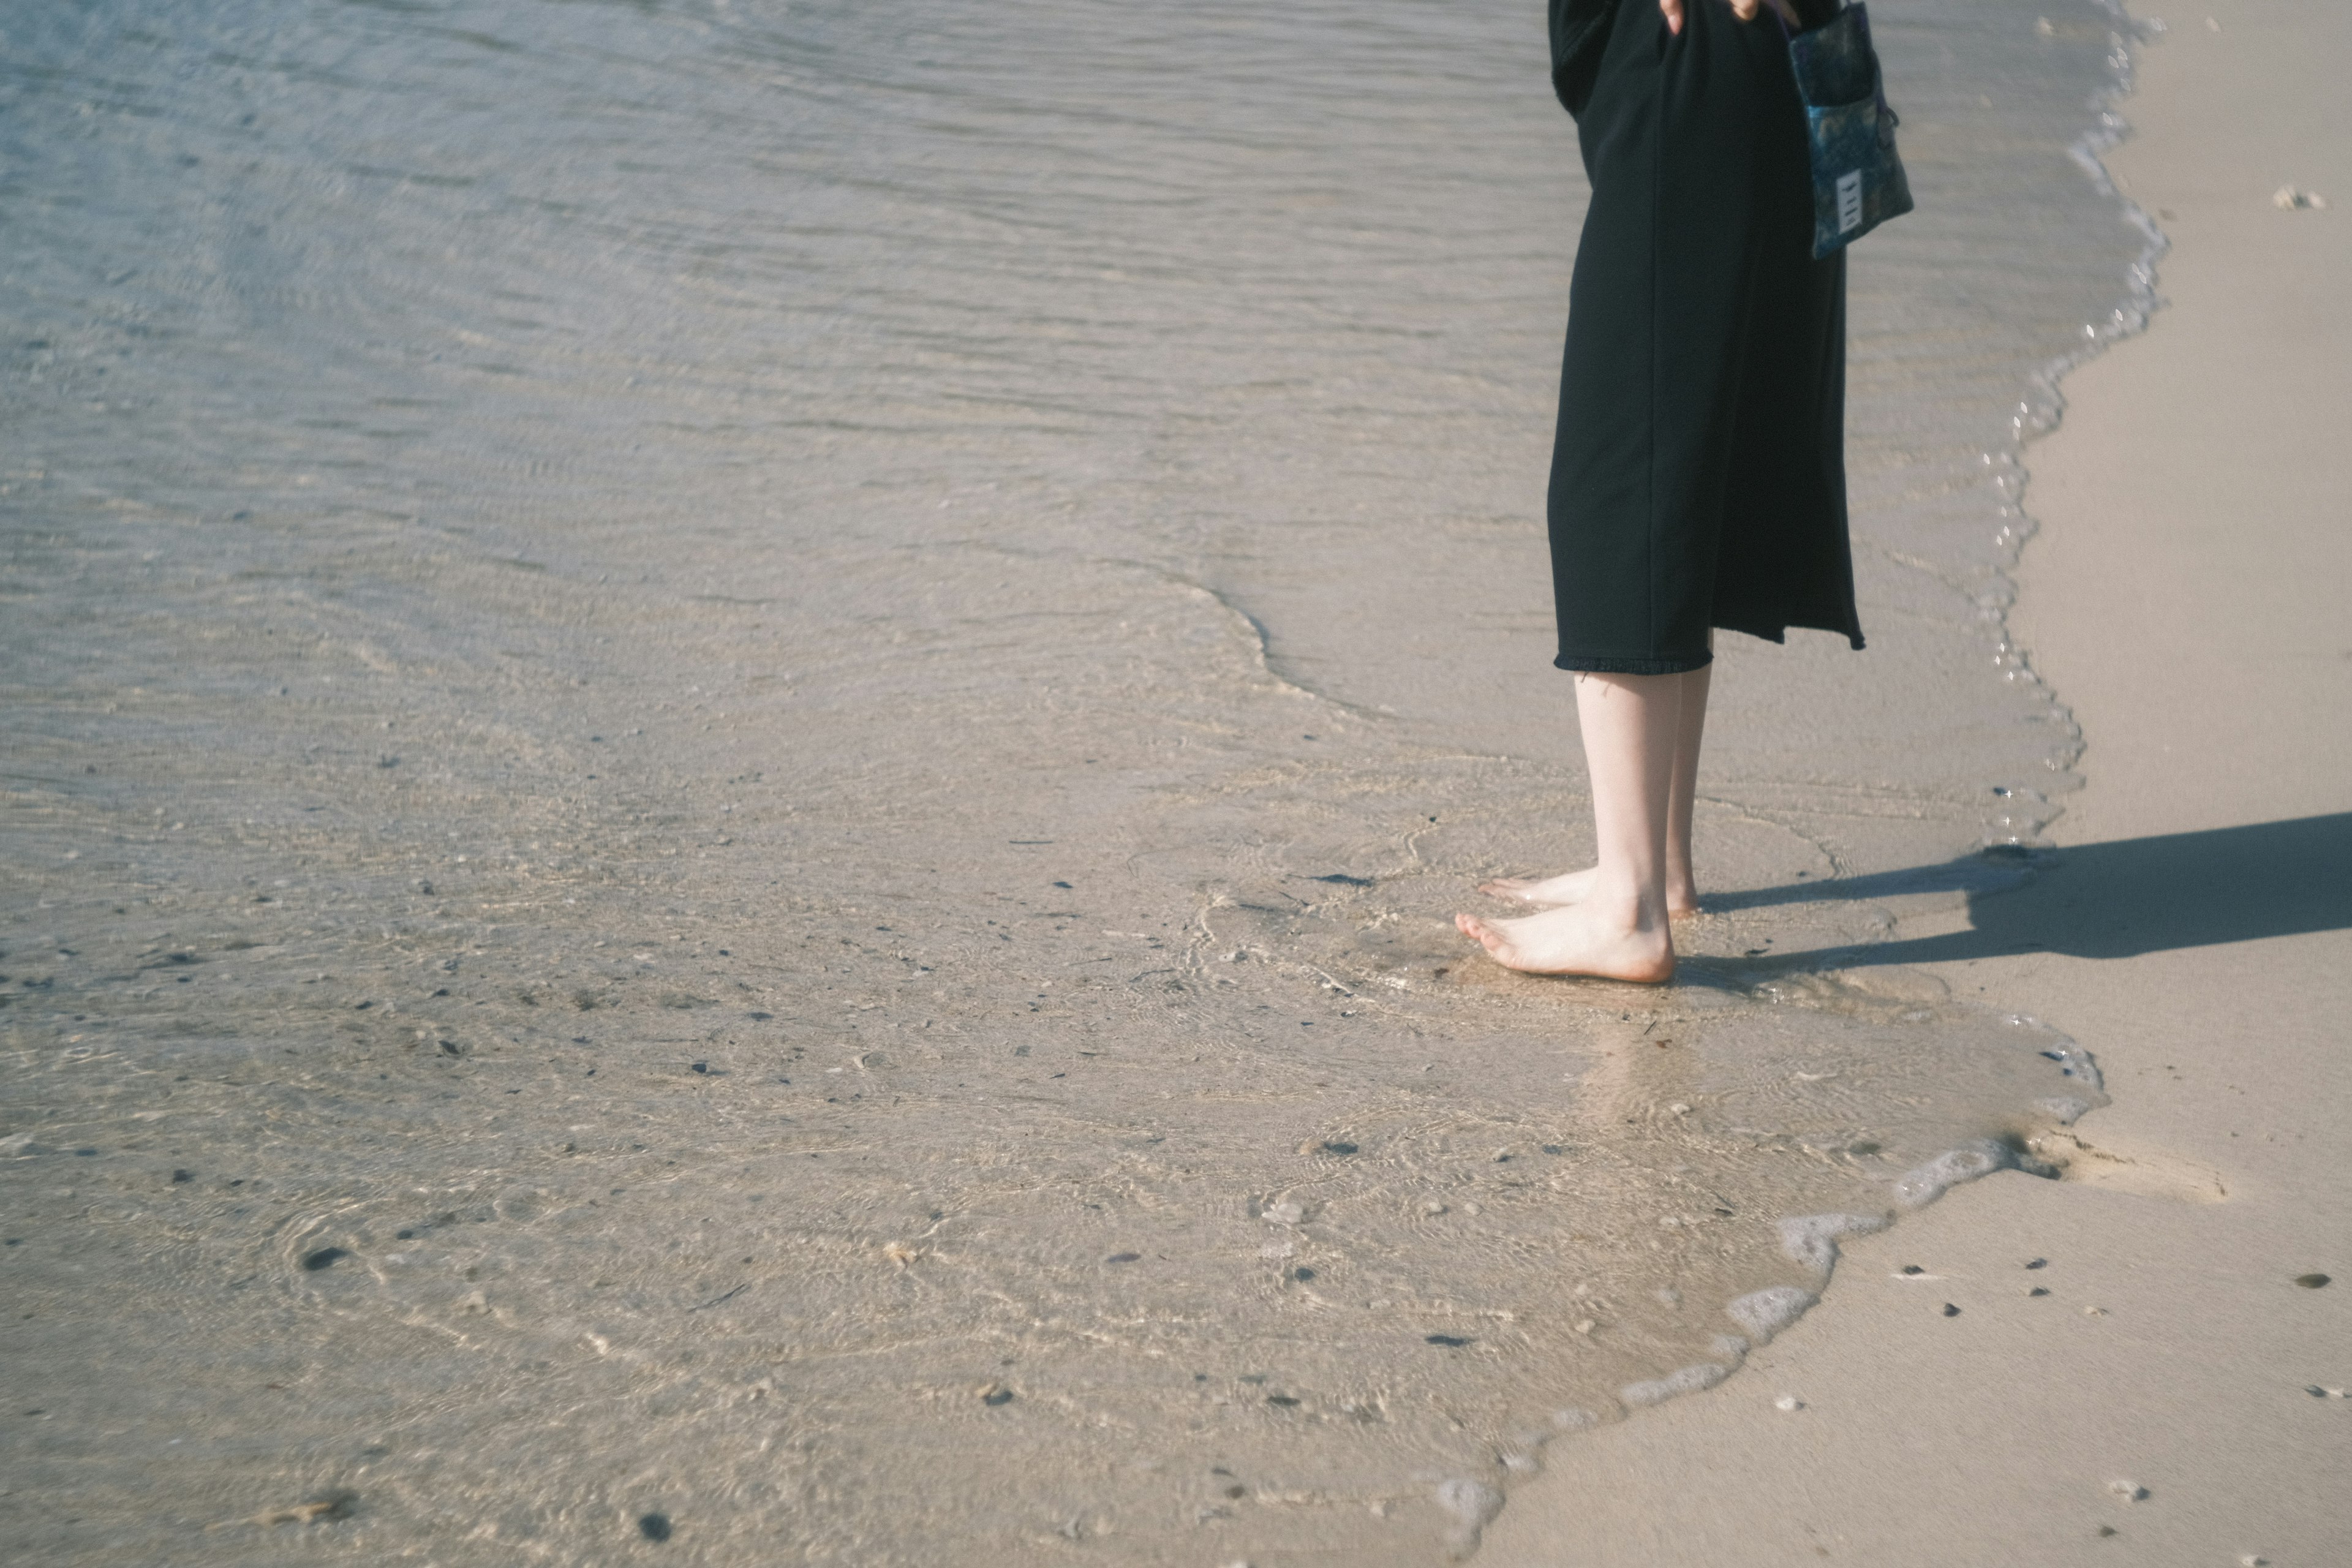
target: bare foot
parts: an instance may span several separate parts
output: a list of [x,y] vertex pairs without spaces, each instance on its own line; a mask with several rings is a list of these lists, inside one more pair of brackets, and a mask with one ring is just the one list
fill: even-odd
[[[1591,868],[1548,878],[1499,878],[1481,884],[1477,890],[1486,895],[1543,908],[1557,908],[1577,903],[1590,892],[1598,868]],[[1694,885],[1685,878],[1680,886],[1669,884],[1665,900],[1670,917],[1678,920],[1692,917],[1701,912]]]
[[1587,976],[1660,984],[1673,976],[1676,960],[1667,929],[1644,930],[1606,918],[1591,905],[1571,905],[1517,919],[1488,921],[1468,914],[1456,914],[1457,928],[1481,943],[1497,963],[1529,973]]

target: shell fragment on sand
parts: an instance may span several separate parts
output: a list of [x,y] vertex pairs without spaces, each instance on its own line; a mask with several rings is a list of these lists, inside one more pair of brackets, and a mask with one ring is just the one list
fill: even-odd
[[293,1506],[266,1510],[254,1516],[252,1522],[265,1527],[289,1523],[303,1524],[331,1522],[350,1518],[356,1510],[358,1494],[354,1491],[341,1489],[324,1493]]

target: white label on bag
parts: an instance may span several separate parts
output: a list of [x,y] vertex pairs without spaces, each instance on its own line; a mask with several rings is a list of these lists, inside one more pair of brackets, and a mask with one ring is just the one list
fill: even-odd
[[1847,233],[1860,226],[1863,220],[1863,173],[1857,170],[1841,175],[1836,185],[1839,233]]

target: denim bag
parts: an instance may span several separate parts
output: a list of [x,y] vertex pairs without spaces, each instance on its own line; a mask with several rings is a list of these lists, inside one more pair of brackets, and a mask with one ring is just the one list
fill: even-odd
[[1898,118],[1885,100],[1879,64],[1871,43],[1865,5],[1853,2],[1822,26],[1790,35],[1788,44],[1797,88],[1807,114],[1815,214],[1813,257],[1822,259],[1885,221],[1913,210],[1913,202],[1894,138]]

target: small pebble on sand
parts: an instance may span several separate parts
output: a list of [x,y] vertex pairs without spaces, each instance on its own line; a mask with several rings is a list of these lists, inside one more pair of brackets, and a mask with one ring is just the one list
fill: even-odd
[[2029,1270],[2037,1270],[2047,1267],[2047,1258],[2038,1257],[2026,1262],[2022,1267]]
[[1942,1315],[1947,1318],[1953,1318],[1960,1315],[1961,1310],[1955,1304],[1947,1301],[1942,1308]]
[[1775,1400],[1775,1408],[1785,1413],[1794,1412],[1804,1408],[1803,1403],[1793,1395],[1784,1394]]
[[2273,196],[2273,205],[2281,210],[2324,210],[2329,205],[2322,195],[2289,184],[2279,187]]
[[2295,1277],[2294,1284],[2305,1289],[2315,1289],[2327,1286],[2331,1281],[2331,1277],[2324,1273],[2307,1273]]
[[673,1531],[673,1526],[667,1515],[657,1512],[648,1512],[640,1516],[636,1521],[638,1531],[645,1539],[655,1542],[662,1542],[669,1539]]
[[2137,1502],[2147,1500],[2150,1494],[2147,1489],[2135,1481],[2126,1479],[2111,1480],[2106,1490],[2126,1502]]
[[991,1406],[1001,1406],[1011,1402],[1014,1396],[1013,1391],[999,1383],[991,1383],[982,1386],[975,1391],[983,1405]]

